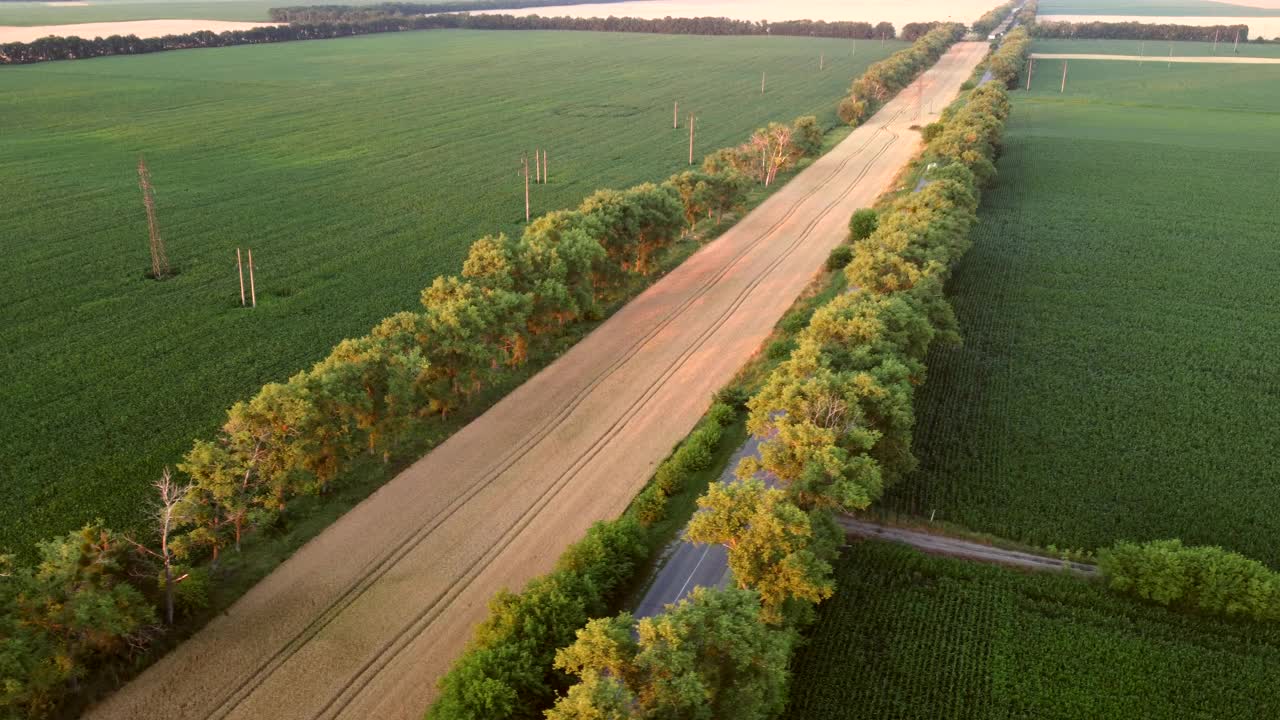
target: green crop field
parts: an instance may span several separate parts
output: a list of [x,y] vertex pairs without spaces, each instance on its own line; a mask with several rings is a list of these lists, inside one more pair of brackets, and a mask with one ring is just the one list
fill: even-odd
[[[726,38],[588,33],[435,31],[42,64],[0,69],[0,180],[7,190],[0,211],[3,305],[0,417],[0,547],[18,548],[96,517],[127,528],[144,512],[150,482],[189,447],[193,437],[212,434],[229,404],[320,359],[337,340],[361,333],[387,314],[417,306],[419,292],[438,274],[457,271],[471,241],[489,232],[519,233],[524,215],[520,153],[548,149],[551,184],[533,187],[533,213],[574,206],[595,189],[659,180],[687,166],[687,130],[671,128],[672,102],[698,115],[698,154],[743,141],[758,125],[811,113],[834,126],[836,102],[865,66],[905,46],[901,43],[859,45],[854,58],[846,41],[793,38]],[[144,152],[157,190],[160,222],[178,277],[161,283],[148,280],[147,225],[134,170]],[[240,309],[235,248],[253,248],[259,307]],[[759,93],[761,70],[769,73],[769,92]]]
[[1039,15],[1065,14],[1082,15],[1137,15],[1203,17],[1263,17],[1280,15],[1280,10],[1253,7],[1229,2],[1217,2],[1213,0],[1041,0],[1038,7]]
[[1171,48],[1175,57],[1251,57],[1280,58],[1280,43],[1240,43],[1238,47],[1234,47],[1230,37],[1216,46],[1211,42],[1173,42],[1126,40],[1082,39],[1037,39],[1033,41],[1032,52],[1055,54],[1064,53],[1147,56],[1157,65],[1161,58],[1168,57]]
[[0,2],[0,25],[25,26],[163,19],[194,19],[240,21],[265,21],[269,19],[268,9],[292,3],[267,0],[93,0],[89,5],[53,5],[43,2]]
[[1029,720],[1093,720],[1101,718],[1263,720],[1280,716],[1280,626],[1188,616],[1121,598],[1096,583],[1073,576],[1025,573],[953,559],[928,557],[909,548],[864,541],[848,547],[836,567],[837,594],[820,606],[818,621],[795,659],[788,720],[831,720],[871,718],[950,720],[1025,718]]
[[1017,92],[997,186],[985,195],[973,246],[948,285],[965,337],[964,348],[936,350],[918,405],[917,449],[922,469],[893,493],[886,506],[1037,544],[1093,548],[1117,541],[1178,537],[1191,544],[1218,544],[1280,567],[1280,462],[1275,443],[1280,434],[1280,388],[1274,364],[1280,341],[1280,208],[1275,187],[1280,156],[1280,66],[1174,65],[1072,60],[1067,92],[1059,95],[1061,61],[1039,61],[1032,93]]

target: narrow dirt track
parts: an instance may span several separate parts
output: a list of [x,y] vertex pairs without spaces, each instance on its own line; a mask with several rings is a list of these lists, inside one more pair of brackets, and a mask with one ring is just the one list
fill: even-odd
[[565,355],[336,522],[193,638],[87,715],[96,719],[417,719],[435,694],[435,682],[463,648],[491,596],[502,587],[515,589],[552,567],[559,554],[595,521],[617,516],[676,442],[685,436],[709,404],[710,396],[746,362],[845,233],[850,213],[872,203],[919,148],[919,135],[908,126],[931,121],[927,109],[943,109],[988,50],[986,43],[961,43],[924,76],[923,111],[917,118],[917,90],[912,87],[729,231],[642,294]]
[[1145,56],[1093,54],[1047,53],[1033,53],[1029,56],[1033,59],[1090,60],[1099,60],[1145,62],[1154,64],[1165,63],[1228,64],[1280,64],[1280,58],[1249,57],[1239,56],[1178,56],[1170,57],[1157,55]]

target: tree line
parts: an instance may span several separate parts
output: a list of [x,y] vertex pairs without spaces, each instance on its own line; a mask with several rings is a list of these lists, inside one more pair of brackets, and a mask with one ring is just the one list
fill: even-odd
[[[545,635],[497,638],[488,628],[498,623],[508,627],[513,598],[501,595],[490,604],[490,615],[464,654],[440,682],[440,696],[428,713],[428,720],[509,719],[544,715],[562,720],[596,717],[769,717],[786,702],[787,663],[797,637],[796,617],[831,592],[828,561],[842,541],[830,511],[858,503],[857,479],[823,482],[791,467],[776,441],[764,442],[764,463],[791,479],[805,477],[782,488],[766,488],[751,478],[727,487],[716,486],[698,503],[705,508],[689,526],[690,539],[728,545],[733,573],[742,586],[721,591],[699,591],[658,618],[636,621],[626,614],[573,625],[557,633],[558,645]],[[732,414],[730,407],[719,403],[679,450],[666,461],[618,524],[662,517],[672,487],[681,487],[691,468],[708,465],[720,418]],[[779,125],[761,129],[744,145],[714,152],[704,160],[704,172],[741,174],[761,183],[771,182],[771,147],[787,135]],[[791,429],[773,428],[774,416],[800,366],[793,355],[750,403],[749,429],[791,438]],[[824,307],[800,336],[800,348],[818,348],[814,325],[827,329],[845,323],[847,318]],[[806,147],[818,147],[803,118],[786,129]],[[542,593],[539,579],[519,594],[521,607]],[[853,417],[831,406],[833,427]],[[928,203],[943,192],[941,183],[922,197]],[[862,213],[858,217],[867,238],[872,230]],[[910,348],[923,360],[923,339]],[[810,414],[796,410],[794,428]],[[755,466],[745,463],[740,473],[754,474]],[[546,617],[550,612],[529,610],[531,616]]]
[[401,2],[384,2],[358,6],[344,5],[329,5],[295,6],[269,9],[269,16],[273,22],[297,22],[312,23],[364,20],[383,17],[409,16],[510,9],[517,9],[595,3],[616,3],[628,0],[467,0],[459,2],[433,2],[423,3]]
[[915,40],[911,46],[869,66],[863,74],[853,81],[849,95],[838,106],[838,115],[845,122],[855,126],[872,114],[891,97],[909,84],[923,71],[934,64],[965,32],[962,25],[952,23],[936,25]]
[[[95,525],[40,545],[36,565],[0,557],[0,711],[38,718],[59,708],[86,678],[110,674],[131,662],[174,621],[203,610],[218,565],[228,552],[238,552],[247,533],[297,520],[296,500],[333,491],[353,464],[387,459],[425,424],[446,418],[482,391],[510,378],[535,350],[550,348],[604,314],[603,306],[631,292],[658,268],[660,252],[703,223],[719,224],[725,214],[740,210],[753,183],[765,183],[819,149],[822,133],[813,117],[802,117],[791,125],[773,124],[756,132],[742,147],[771,147],[767,167],[725,165],[680,172],[663,182],[595,191],[575,209],[550,212],[530,222],[519,237],[492,234],[473,242],[459,276],[440,277],[421,292],[421,308],[387,317],[364,336],[342,341],[323,360],[283,382],[266,384],[252,398],[233,404],[216,436],[196,440],[171,475],[167,469],[157,486],[159,502],[152,533],[140,538]],[[717,437],[705,431],[698,450],[686,450],[680,465],[667,470],[664,494],[670,495]],[[666,507],[652,498],[641,527]],[[618,529],[608,542],[625,549],[627,533]],[[587,580],[603,594],[608,588],[595,576]]]
[[[883,22],[873,25],[867,22],[807,20],[757,22],[718,17],[672,17],[649,19],[626,17],[601,17],[585,18],[500,15],[501,21],[486,21],[476,14],[478,25],[469,26],[487,29],[548,29],[614,31],[674,34],[737,35],[795,35],[854,39],[895,38],[895,29],[891,23]],[[382,3],[375,5],[332,5],[273,8],[269,11],[272,21],[309,24],[355,22],[389,18],[410,18],[435,13],[484,9],[473,5],[454,3]],[[508,4],[503,7],[528,7],[557,4],[552,2],[531,2],[525,5]]]
[[1142,40],[1214,42],[1215,38],[1224,42],[1233,42],[1238,32],[1240,41],[1248,41],[1249,26],[1245,24],[1230,25],[1201,26],[1132,22],[1039,22],[1032,27],[1034,36],[1040,38],[1069,39],[1131,39]]
[[[799,335],[792,355],[775,369],[749,403],[748,430],[762,439],[759,457],[743,460],[732,483],[714,485],[698,502],[700,510],[687,529],[689,540],[725,545],[736,587],[725,590],[702,589],[658,617],[635,623],[628,614],[593,621],[577,633],[575,643],[557,653],[556,666],[579,679],[545,716],[557,720],[585,720],[589,718],[728,717],[764,720],[777,716],[787,701],[790,653],[819,603],[835,592],[831,565],[843,541],[834,514],[866,508],[916,465],[911,450],[913,390],[924,381],[926,355],[932,343],[959,341],[954,316],[941,289],[953,265],[967,249],[981,187],[994,179],[990,172],[1009,109],[1007,91],[996,82],[972,90],[958,108],[949,110],[924,156],[926,185],[920,191],[899,196],[878,213],[862,211],[851,221],[852,257],[844,272],[851,290],[819,307]],[[723,619],[723,625],[707,623],[709,614]]]
[[[314,21],[290,20],[291,24],[220,32],[202,31],[151,38],[115,35],[90,39],[74,36],[41,38],[28,43],[17,42],[0,44],[0,64],[21,64],[111,56],[145,54],[163,51],[336,38],[391,32],[443,29],[517,30],[554,30],[709,35],[785,35],[848,38],[895,38],[895,28],[891,23],[831,22],[803,20],[765,23],[711,17],[647,19],[619,17],[589,18],[455,14],[433,15],[368,15],[360,5],[347,14],[342,6],[329,6],[343,11],[319,10]],[[313,9],[304,8],[292,13],[290,17],[307,18]],[[921,23],[909,25],[911,32],[918,32]]]
[[981,36],[987,36],[1005,20],[1020,4],[1019,0],[1012,0],[987,12],[972,24],[973,31]]

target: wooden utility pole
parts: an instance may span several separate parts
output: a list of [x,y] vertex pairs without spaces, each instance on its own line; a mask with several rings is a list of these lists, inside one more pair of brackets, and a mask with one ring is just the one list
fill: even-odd
[[678,116],[679,118],[678,109],[678,101],[675,101],[673,111],[673,129],[678,129]]
[[1240,31],[1237,29],[1235,36],[1235,39],[1233,52],[1238,55],[1238,47],[1239,43]]
[[247,250],[250,281],[250,288],[252,307],[256,308],[256,288],[254,276],[254,266],[251,248]]
[[1028,65],[1028,73],[1026,90],[1030,91],[1031,87],[1032,79],[1034,68],[1034,58],[1030,58]]
[[1219,40],[1220,29],[1215,29],[1215,37],[1213,51],[1213,55],[1216,56],[1216,52]]
[[689,148],[688,159],[689,165],[693,165],[694,157],[694,145],[695,131],[696,117],[690,114],[689,119]]
[[761,88],[761,92],[762,96],[765,92],[766,82],[766,78],[767,72],[762,72]]
[[528,223],[530,219],[530,203],[529,180],[529,171],[527,153],[522,158],[525,193],[526,217],[526,223]]
[[823,71],[825,68],[825,53],[820,54],[820,71]]
[[1142,41],[1140,45],[1140,60],[1139,64],[1141,68],[1145,58],[1145,41]]
[[853,39],[852,43],[851,56],[852,57],[856,57],[856,39]]
[[148,222],[149,240],[153,279],[162,280],[168,277],[170,273],[170,268],[162,237],[159,230],[154,197],[154,192],[148,168],[144,158],[140,156],[137,170]]
[[1170,42],[1169,51],[1169,55],[1168,68],[1171,69],[1172,63],[1173,51],[1173,47],[1172,42]]
[[242,307],[246,306],[244,279],[244,272],[240,249],[238,247],[236,250],[238,270],[239,277],[240,293]]
[[548,152],[544,148],[543,153],[543,183],[545,184],[549,183],[549,159]]
[[541,163],[541,149],[535,149],[535,183],[541,183],[542,176]]
[[1068,61],[1064,60],[1064,64],[1062,82],[1060,94],[1065,92],[1065,86],[1067,78],[1068,68]]

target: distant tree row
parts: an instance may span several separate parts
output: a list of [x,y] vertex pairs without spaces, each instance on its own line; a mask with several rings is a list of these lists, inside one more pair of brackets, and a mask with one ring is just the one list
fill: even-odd
[[939,24],[915,40],[909,48],[897,52],[885,59],[872,64],[862,75],[853,81],[850,93],[839,105],[838,114],[843,121],[855,126],[875,112],[887,100],[909,84],[921,73],[936,62],[948,48],[963,36],[965,31],[963,25],[953,24]]
[[349,14],[344,6],[328,6],[314,12],[309,8],[276,10],[297,18],[291,24],[220,32],[202,31],[146,39],[133,35],[88,39],[75,36],[41,38],[28,43],[0,43],[0,64],[22,64],[121,55],[143,54],[175,50],[335,38],[379,33],[439,29],[525,30],[556,30],[708,35],[787,35],[844,38],[895,38],[895,29],[891,23],[832,22],[801,20],[770,23],[745,21],[714,17],[646,19],[634,18],[587,18],[457,14],[435,15],[370,15],[364,6],[354,6]]
[[971,25],[974,32],[984,37],[988,35],[1004,21],[1020,4],[1019,0],[1012,0],[987,12]]
[[1238,32],[1241,43],[1248,40],[1249,26],[1244,24],[1234,25],[1200,26],[1133,22],[1038,22],[1033,27],[1033,36],[1040,38],[1069,39],[1124,39],[1170,41],[1192,41],[1213,42],[1216,38],[1223,42],[1233,42]]
[[[803,20],[768,22],[756,22],[717,17],[643,19],[624,17],[599,17],[589,18],[529,16],[523,17],[503,15],[501,20],[484,20],[477,16],[472,26],[487,29],[546,29],[612,31],[673,34],[736,35],[792,35],[863,39],[880,38],[893,39],[896,31],[891,23],[883,22],[874,25],[864,22],[838,21],[834,22]],[[432,13],[475,10],[485,8],[463,3],[383,3],[374,5],[333,5],[272,8],[269,13],[273,21],[310,24],[321,23],[360,22],[377,19],[417,17]],[[557,4],[553,2],[530,2],[526,4],[505,4],[495,1],[494,6],[511,7],[528,7]]]
[[349,22],[388,17],[404,17],[439,14],[586,4],[626,2],[628,0],[464,0],[459,2],[385,2],[354,6],[350,5],[327,5],[295,6],[269,9],[269,17],[275,22],[298,22],[309,23],[332,22]]

